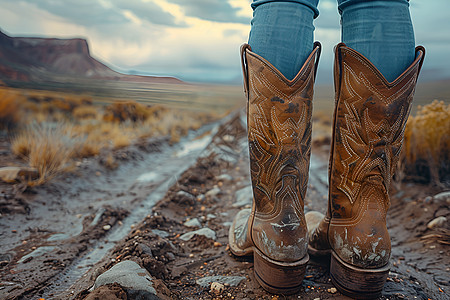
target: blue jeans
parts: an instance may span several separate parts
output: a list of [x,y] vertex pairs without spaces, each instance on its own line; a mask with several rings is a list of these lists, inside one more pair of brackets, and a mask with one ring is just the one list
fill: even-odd
[[[341,15],[341,40],[348,46],[358,51],[371,61],[390,82],[397,77],[413,62],[415,53],[414,48],[415,44],[413,28],[409,12],[409,0],[338,0],[338,10]],[[251,6],[254,11],[249,39],[249,43],[255,53],[260,55],[270,62],[283,74],[289,79],[293,79],[312,50],[314,26],[312,21],[320,14],[317,8],[319,0],[254,0]]]

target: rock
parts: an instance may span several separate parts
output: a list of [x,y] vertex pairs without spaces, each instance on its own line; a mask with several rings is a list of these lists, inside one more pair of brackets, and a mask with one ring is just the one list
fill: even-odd
[[214,188],[205,193],[205,196],[211,198],[217,196],[221,191],[218,187],[214,187]]
[[187,268],[184,266],[174,266],[172,269],[171,275],[175,278],[180,277],[183,273],[187,272]]
[[202,287],[207,287],[212,283],[219,283],[224,285],[228,285],[234,287],[239,285],[242,281],[246,279],[245,277],[241,276],[225,276],[217,275],[215,276],[209,276],[203,277],[197,280],[196,279],[196,283]]
[[433,197],[435,199],[433,200],[440,201],[447,201],[445,202],[450,203],[450,191],[445,191],[443,192],[442,192],[438,194]]
[[232,181],[233,179],[233,177],[228,174],[222,174],[218,176],[217,175],[216,180],[227,181]]
[[137,246],[137,250],[140,251],[141,254],[145,254],[153,258],[154,257],[151,249],[148,245],[142,243]]
[[225,288],[224,285],[218,282],[214,282],[212,283],[211,284],[210,291],[215,293],[218,294],[222,293]]
[[4,167],[0,168],[0,179],[1,179],[6,182],[11,183],[22,180],[27,181],[35,180],[39,177],[39,173],[37,169],[36,168],[18,167]]
[[173,199],[174,202],[184,205],[191,205],[189,206],[195,205],[196,199],[197,198],[193,195],[184,191],[180,190],[181,191],[178,191]]
[[193,227],[200,228],[201,226],[201,224],[197,218],[192,218],[194,219],[191,219],[185,222],[184,223],[183,225],[187,227]]
[[227,134],[223,136],[222,139],[226,142],[233,142],[235,139],[235,137],[231,135]]
[[157,229],[153,229],[152,232],[157,235],[163,238],[165,238],[169,237],[170,234],[166,231]]
[[335,294],[337,291],[337,289],[333,287],[331,289],[330,287],[327,291],[332,294]]
[[443,227],[443,225],[447,222],[447,218],[443,216],[441,216],[434,219],[427,224],[427,228],[431,229],[436,228]]
[[207,214],[206,219],[209,220],[215,219],[217,217],[213,214]]
[[107,231],[111,229],[111,225],[107,224],[109,225],[104,225],[103,228],[103,230]]
[[252,204],[253,196],[252,186],[247,186],[235,192],[236,202],[231,206],[236,207],[241,207]]
[[212,230],[210,228],[204,227],[206,228],[197,229],[199,230],[189,232],[182,235],[179,238],[184,241],[188,241],[189,240],[196,235],[202,235],[213,240],[216,240],[216,233]]
[[153,279],[146,269],[141,268],[138,264],[132,261],[126,260],[117,264],[110,269],[99,276],[95,279],[94,289],[107,284],[117,283],[124,288],[131,299],[160,299],[157,295],[157,293],[153,286]]

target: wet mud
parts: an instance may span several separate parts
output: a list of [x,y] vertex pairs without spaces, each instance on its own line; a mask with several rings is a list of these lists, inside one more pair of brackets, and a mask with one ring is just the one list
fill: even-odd
[[[93,174],[91,178],[84,176],[74,176],[42,189],[21,192],[24,210],[2,210],[1,228],[2,240],[0,259],[0,299],[9,299],[131,299],[120,285],[114,284],[92,289],[95,279],[120,261],[133,260],[148,271],[154,279],[154,286],[161,299],[349,299],[338,292],[330,281],[328,260],[310,260],[300,293],[291,296],[273,295],[266,292],[259,286],[254,276],[252,258],[237,258],[230,253],[228,243],[228,231],[234,217],[240,210],[251,205],[249,164],[244,115],[237,112],[216,129],[210,129],[189,138],[197,143],[178,148],[174,156],[161,165],[148,168],[158,156],[146,159],[147,154],[169,151],[163,140],[146,149],[136,147],[116,171],[109,172],[98,162],[86,164],[86,173]],[[443,192],[437,188],[402,182],[392,189],[391,206],[388,215],[388,225],[392,243],[391,270],[380,299],[449,299],[450,291],[450,229],[448,222],[440,226],[428,228],[429,222],[441,216],[450,219],[449,196],[433,196]],[[315,210],[325,212],[327,203],[327,178],[329,137],[315,137],[313,143],[309,182],[304,211]],[[68,204],[71,197],[75,201],[82,198],[90,199],[83,207]],[[180,161],[192,159],[190,165],[180,169],[175,177],[174,166],[182,166]],[[94,260],[88,260],[94,248],[100,251],[102,247],[106,250]],[[223,289],[210,288],[213,281],[223,282]],[[13,199],[18,191],[5,190]],[[197,149],[198,154],[189,156],[190,149]],[[200,229],[200,233],[189,237],[189,233]],[[55,220],[61,220],[45,222],[44,218]],[[147,163],[147,171],[142,165]]]

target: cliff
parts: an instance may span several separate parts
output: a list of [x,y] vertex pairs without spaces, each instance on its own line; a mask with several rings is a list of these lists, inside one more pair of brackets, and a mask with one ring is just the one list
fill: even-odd
[[60,75],[95,79],[144,82],[182,83],[182,81],[172,77],[139,76],[122,74],[111,69],[104,64],[95,59],[90,55],[89,48],[87,41],[79,38],[69,39],[46,38],[24,37],[11,37],[0,31],[0,79],[5,81],[9,80],[30,82],[28,81],[40,81],[47,77],[54,77]]

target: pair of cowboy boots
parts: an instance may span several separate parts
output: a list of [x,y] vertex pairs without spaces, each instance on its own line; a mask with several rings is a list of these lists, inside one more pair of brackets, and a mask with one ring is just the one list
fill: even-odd
[[388,193],[391,179],[402,147],[404,131],[418,76],[425,55],[424,47],[416,47],[416,59],[394,82],[388,82],[372,63],[361,54],[342,43],[336,46],[334,71],[335,91],[335,108],[329,170],[329,186],[328,207],[326,215],[315,212],[304,213],[304,201],[307,187],[311,146],[311,123],[313,88],[321,47],[319,43],[314,43],[314,49],[295,78],[289,81],[272,65],[260,56],[252,52],[250,46],[245,43],[241,48],[241,55],[244,79],[244,90],[248,99],[247,108],[248,134],[253,200],[252,208],[240,211],[229,230],[229,241],[231,252],[238,256],[254,255],[254,275],[263,288],[272,293],[289,294],[296,293],[301,287],[309,257],[308,253],[315,256],[331,255],[330,272],[333,283],[344,294],[357,298],[374,298],[379,296],[389,271],[389,262],[391,247],[386,225],[386,213],[390,204]]

